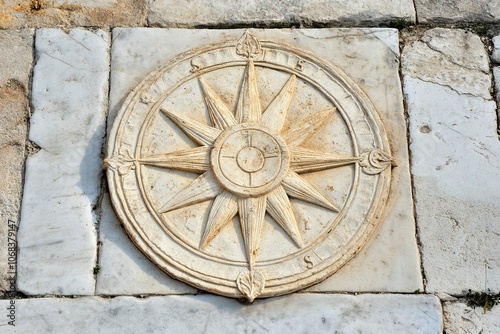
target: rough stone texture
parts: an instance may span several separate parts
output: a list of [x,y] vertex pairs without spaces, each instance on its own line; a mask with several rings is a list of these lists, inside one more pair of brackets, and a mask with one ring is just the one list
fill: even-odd
[[443,307],[444,315],[444,321],[445,333],[450,334],[460,333],[473,334],[495,334],[500,332],[500,309],[498,306],[494,307],[490,310],[485,312],[482,307],[471,308],[462,302],[446,302]]
[[0,7],[0,28],[48,27],[66,26],[64,27],[93,26],[103,27],[110,26],[141,26],[146,24],[146,0],[88,0],[84,1],[74,0],[6,0],[1,2]]
[[419,23],[451,23],[459,21],[474,22],[500,22],[500,4],[498,1],[482,0],[478,1],[460,0],[415,0],[415,4],[418,15],[418,19]]
[[[266,37],[290,43],[289,37],[293,35],[293,42],[302,48],[312,50],[323,59],[333,62],[343,70],[365,91],[381,115],[386,129],[390,134],[392,153],[399,165],[393,172],[393,189],[387,205],[387,215],[369,243],[358,256],[331,278],[318,287],[312,288],[316,291],[400,291],[411,292],[422,288],[418,252],[415,239],[415,230],[408,164],[406,136],[402,111],[402,97],[399,92],[398,59],[399,52],[397,31],[392,29],[326,29],[321,31],[309,30],[294,30],[268,31]],[[115,28],[113,32],[113,36],[109,126],[113,121],[117,111],[128,93],[151,71],[176,55],[193,47],[217,42],[225,39],[235,41],[243,34],[242,30],[225,31],[218,34],[209,34],[203,30],[196,31],[179,29],[164,30],[160,29],[127,29]],[[331,50],[343,50],[333,57]],[[323,42],[328,39],[328,46]],[[373,59],[381,59],[375,63]],[[103,248],[108,241],[104,241]]]
[[105,195],[101,204],[102,214],[100,226],[100,239],[101,245],[99,260],[100,270],[97,276],[96,294],[109,295],[132,294],[132,295],[147,294],[177,294],[196,293],[195,289],[169,277],[142,254],[130,240],[121,226],[112,209],[108,195]]
[[[4,333],[123,333],[126,327],[126,332],[137,333],[267,333],[384,333],[433,334],[442,333],[441,305],[437,297],[422,295],[417,296],[397,295],[327,295],[299,294],[290,296],[257,301],[250,305],[242,304],[237,301],[208,295],[202,296],[173,296],[139,299],[131,297],[118,297],[111,299],[92,297],[72,299],[59,299],[49,298],[17,300],[15,305],[17,309],[15,327],[7,325],[8,317],[2,317],[0,324]],[[1,300],[0,306],[4,311],[10,305],[8,300]]]
[[[407,98],[410,128],[412,160],[418,228],[422,245],[423,265],[427,280],[427,292],[444,292],[455,295],[464,293],[467,289],[500,291],[500,228],[498,224],[500,195],[498,191],[498,179],[500,147],[496,131],[496,105],[490,98],[489,88],[485,83],[490,80],[489,74],[483,71],[486,54],[477,36],[458,30],[433,29],[425,33],[426,43],[417,42],[403,50],[404,92]],[[457,64],[455,68],[457,80],[449,80],[440,70],[452,57]],[[433,55],[428,45],[433,45],[441,50],[440,55]],[[469,59],[469,63],[463,65],[460,59]],[[447,41],[443,46],[440,41]],[[435,76],[429,75],[434,70]]]
[[28,158],[19,236],[18,279],[18,289],[27,294],[94,294],[93,268],[96,260],[97,246],[94,223],[96,219],[92,206],[97,202],[100,190],[102,158],[101,153],[107,104],[109,57],[109,34],[100,30],[93,32],[81,29],[66,31],[54,29],[37,30],[36,41],[37,62],[34,69],[32,100],[34,110],[30,122],[29,138],[40,147],[40,151]]
[[2,47],[0,53],[0,172],[2,178],[0,185],[0,266],[0,291],[11,289],[7,279],[13,276],[9,272],[15,272],[15,265],[8,267],[8,239],[8,219],[18,225],[23,173],[28,110],[29,78],[33,57],[32,47],[33,41],[33,30],[22,30],[20,31],[0,31],[0,43]]
[[467,31],[436,28],[426,32],[419,41],[414,42],[405,48],[402,60],[402,69],[404,74],[426,81],[449,87],[461,94],[468,94],[489,99],[490,95],[491,79],[489,75],[489,68],[488,57],[483,44],[478,36]]
[[175,26],[192,27],[213,25],[260,24],[286,23],[287,25],[298,24],[325,23],[352,25],[371,25],[375,23],[388,22],[394,19],[406,18],[411,22],[415,22],[415,13],[412,1],[406,0],[376,1],[360,1],[350,2],[335,0],[316,0],[310,1],[298,0],[288,0],[275,2],[262,0],[244,1],[224,1],[214,5],[212,1],[200,0],[191,1],[157,0],[149,0],[148,21],[151,26]]

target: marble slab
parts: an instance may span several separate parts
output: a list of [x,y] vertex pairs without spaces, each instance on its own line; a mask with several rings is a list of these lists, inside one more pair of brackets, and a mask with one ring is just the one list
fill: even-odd
[[500,332],[500,308],[497,306],[492,308],[491,310],[485,311],[483,307],[479,306],[474,307],[468,306],[465,302],[457,301],[455,302],[446,302],[443,304],[444,320],[444,326],[447,333],[469,333],[494,334]]
[[123,1],[103,0],[54,0],[50,1],[14,0],[4,0],[2,4],[0,15],[0,28],[51,27],[63,26],[67,27],[90,26],[102,27],[117,26],[141,26],[146,24],[146,0],[127,0]]
[[[9,228],[9,219],[16,228],[19,223],[19,213],[20,209],[25,153],[26,137],[29,107],[29,80],[33,59],[32,45],[34,30],[28,29],[26,30],[4,30],[0,31],[0,75],[0,173],[3,177],[0,183],[0,266],[0,291],[13,290],[12,285],[16,270],[14,257],[9,261],[9,253],[15,252],[17,228],[13,230]],[[7,240],[10,234],[11,240]]]
[[[485,50],[478,36],[464,31],[437,28],[425,32],[421,40],[405,47],[402,57],[404,81],[404,92],[408,103],[414,188],[418,230],[422,247],[423,262],[428,292],[443,292],[454,295],[463,295],[468,288],[477,291],[500,291],[500,232],[498,221],[500,210],[498,205],[500,180],[500,148],[497,131],[496,103],[490,97],[490,77]],[[452,71],[455,77],[448,76]]]
[[[390,137],[391,149],[400,167],[393,169],[394,185],[387,206],[387,213],[369,245],[353,260],[329,280],[317,287],[315,291],[398,291],[411,292],[423,288],[421,277],[418,251],[416,246],[405,129],[398,71],[398,60],[399,52],[397,31],[392,29],[339,29],[309,30],[253,30],[262,38],[283,41],[311,50],[322,58],[335,64],[348,74],[365,91],[379,112]],[[141,28],[129,29],[115,28],[113,32],[113,42],[112,53],[109,127],[126,96],[147,74],[176,55],[193,47],[228,40],[236,40],[243,34],[244,30],[216,31],[218,30],[150,29]],[[116,247],[121,248],[119,240],[103,240],[103,250],[107,243],[117,243]],[[333,56],[331,50],[343,50]]]
[[34,68],[32,98],[33,112],[30,122],[29,139],[39,147],[39,151],[29,156],[27,163],[19,235],[18,276],[18,290],[28,294],[93,295],[95,281],[93,271],[96,264],[97,249],[96,228],[99,213],[95,210],[101,190],[102,148],[105,131],[105,119],[107,108],[110,34],[101,30],[92,31],[81,29],[65,31],[57,29],[39,29],[36,35],[35,49],[37,60]]
[[412,1],[406,0],[374,1],[362,1],[350,2],[335,0],[316,0],[310,1],[298,0],[289,0],[277,2],[258,0],[260,1],[240,1],[217,3],[205,0],[186,1],[160,0],[149,0],[148,21],[151,26],[180,27],[194,27],[220,25],[256,24],[265,25],[279,24],[294,25],[308,25],[321,23],[340,24],[354,26],[370,25],[383,22],[387,23],[394,19],[405,18],[410,22],[415,22],[415,12]]
[[[299,294],[290,296],[257,301],[250,305],[226,298],[207,295],[193,296],[169,296],[142,298],[120,297],[109,299],[90,297],[68,299],[44,298],[15,300],[16,316],[15,327],[9,326],[7,317],[2,317],[0,324],[3,333],[108,333],[139,332],[158,333],[281,333],[285,332],[302,333],[376,333],[397,334],[401,333],[435,334],[442,333],[441,304],[436,297],[429,295],[330,295]],[[8,300],[0,300],[0,307],[4,310],[11,305]]]
[[497,1],[483,0],[476,1],[460,0],[447,0],[443,1],[427,0],[415,0],[415,5],[418,16],[419,23],[442,23],[465,22],[500,22],[500,6]]

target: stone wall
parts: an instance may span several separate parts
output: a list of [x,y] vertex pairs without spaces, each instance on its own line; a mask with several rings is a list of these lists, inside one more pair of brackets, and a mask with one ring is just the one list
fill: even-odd
[[[0,176],[0,239],[1,306],[6,316],[0,316],[1,331],[7,333],[221,332],[380,333],[500,333],[500,286],[500,152],[498,104],[500,100],[500,4],[494,1],[343,1],[331,0],[297,1],[173,1],[169,0],[113,1],[6,1],[0,3]],[[393,184],[385,213],[370,240],[350,262],[325,281],[290,295],[247,302],[213,295],[169,277],[135,247],[113,210],[103,167],[106,143],[115,117],[128,95],[150,72],[182,52],[201,45],[236,39],[248,29],[258,36],[295,43],[336,66],[353,79],[376,108],[386,128],[392,152],[399,166],[393,168]]]

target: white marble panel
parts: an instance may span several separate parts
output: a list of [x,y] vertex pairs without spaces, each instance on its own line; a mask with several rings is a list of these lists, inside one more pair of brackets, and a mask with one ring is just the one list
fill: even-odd
[[[250,305],[226,298],[208,295],[194,296],[169,296],[142,298],[122,297],[107,299],[92,297],[65,299],[47,298],[16,300],[14,306],[16,310],[15,327],[8,325],[9,318],[4,316],[0,321],[0,326],[4,333],[119,333],[250,333],[332,333],[436,334],[442,333],[441,305],[437,297],[426,295],[411,296],[407,295],[333,295],[298,294],[290,296],[257,301]],[[11,305],[9,300],[1,300],[0,307],[4,310]]]
[[43,29],[36,32],[36,54],[37,60],[34,70],[32,99],[33,113],[30,122],[29,139],[40,147],[40,151],[29,157],[27,163],[19,236],[18,277],[18,289],[27,294],[89,295],[94,293],[95,283],[93,269],[96,264],[97,244],[95,227],[96,217],[95,206],[100,195],[102,168],[101,153],[105,131],[105,117],[107,109],[109,58],[109,34],[101,30],[92,31],[81,29],[66,31],[55,29]]
[[456,302],[447,302],[443,304],[444,320],[444,326],[447,333],[460,333],[483,334],[495,334],[500,332],[500,308],[497,306],[489,310],[486,310],[480,306],[473,307],[469,306],[464,302],[458,301]]
[[[500,229],[498,224],[500,196],[498,190],[500,186],[500,147],[497,131],[496,104],[491,100],[488,84],[479,89],[478,81],[490,81],[490,75],[481,69],[487,56],[478,36],[460,30],[434,29],[424,33],[425,43],[418,42],[406,48],[403,53],[404,90],[408,103],[412,159],[418,229],[422,245],[423,263],[427,281],[427,291],[461,295],[468,289],[500,291]],[[457,79],[451,81],[440,76],[440,71],[429,77],[429,68],[438,68],[452,59],[470,59],[467,64],[455,61]],[[431,43],[442,50],[435,58],[425,53]],[[469,45],[480,45],[473,48]]]

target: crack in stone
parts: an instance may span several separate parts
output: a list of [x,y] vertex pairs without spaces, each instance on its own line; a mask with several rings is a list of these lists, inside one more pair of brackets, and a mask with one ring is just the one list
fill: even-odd
[[434,81],[431,79],[424,79],[418,76],[414,76],[409,74],[405,74],[405,76],[407,76],[413,79],[419,80],[423,82],[434,84],[447,88],[448,88],[458,94],[458,95],[470,97],[479,98],[486,102],[492,102],[493,98],[484,98],[486,97],[476,95],[472,93],[462,92],[458,91],[457,89],[452,87],[451,85],[442,83],[443,82]]
[[39,52],[44,54],[67,65],[73,68],[89,72],[94,73],[100,73],[104,71],[102,70],[95,71],[84,68],[78,67],[71,64],[65,61],[50,54],[44,51],[39,51]]
[[457,62],[449,55],[438,49],[434,47],[430,44],[430,41],[422,41],[429,49],[438,53],[442,55],[449,61],[453,64],[454,64],[462,68],[476,72],[480,72],[485,74],[489,74],[489,71],[485,71],[481,69],[471,67],[464,65],[466,64],[461,64]]

